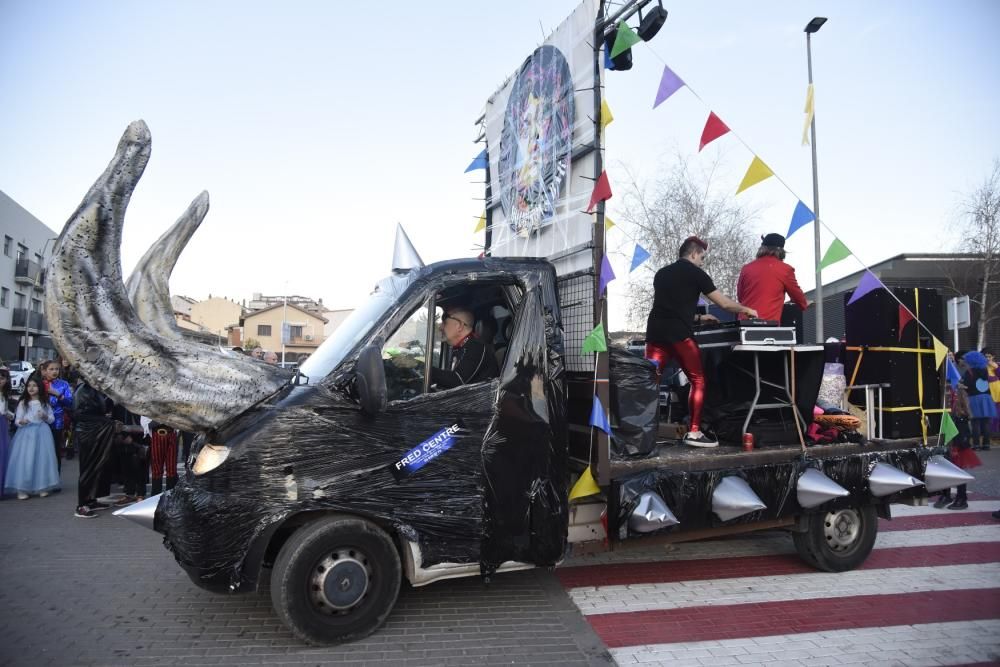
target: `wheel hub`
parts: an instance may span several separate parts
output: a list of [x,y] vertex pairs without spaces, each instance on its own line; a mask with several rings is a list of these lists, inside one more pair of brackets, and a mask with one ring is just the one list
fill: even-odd
[[319,609],[328,613],[344,613],[359,603],[367,594],[371,581],[372,572],[365,554],[355,549],[341,549],[331,553],[321,560],[314,568],[310,583],[310,593],[312,601]]
[[861,534],[861,518],[853,508],[827,513],[824,523],[824,535],[827,543],[832,550],[839,552],[848,550],[856,544]]

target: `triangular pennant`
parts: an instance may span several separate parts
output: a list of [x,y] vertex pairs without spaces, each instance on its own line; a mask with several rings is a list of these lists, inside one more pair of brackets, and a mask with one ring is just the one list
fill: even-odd
[[737,194],[770,177],[773,176],[773,172],[760,158],[755,156],[748,169],[735,194]]
[[806,115],[802,135],[802,146],[809,144],[808,132],[814,117],[814,87],[811,82],[808,86],[805,106],[804,111]]
[[913,314],[903,305],[899,303],[898,312],[898,340],[901,340],[904,328],[914,319]]
[[608,283],[616,278],[607,256],[606,254],[602,259],[599,281],[599,294],[603,294]]
[[709,143],[722,136],[730,132],[730,128],[713,112],[710,112],[702,133],[699,148],[699,152]]
[[611,229],[611,228],[615,226],[615,224],[611,219],[611,218],[606,215],[605,215],[604,219],[605,229],[606,231]]
[[705,296],[699,296],[699,298],[697,304],[699,306],[707,306],[709,305],[708,301],[703,297]]
[[960,433],[947,411],[942,414],[940,433],[944,438],[944,444],[946,445]]
[[581,350],[583,354],[607,351],[606,337],[605,332],[603,327],[603,323],[599,323],[585,338]]
[[786,235],[786,240],[797,230],[815,220],[815,214],[802,201],[798,201],[794,210],[789,229]]
[[942,363],[947,357],[948,348],[934,336],[933,341],[935,360],[935,368],[939,369]]
[[602,132],[606,127],[609,124],[615,119],[608,104],[606,99],[602,98],[601,105],[600,125]]
[[867,270],[862,276],[850,299],[848,301],[846,305],[850,305],[868,293],[883,287],[881,282],[871,271]]
[[961,375],[950,358],[946,358],[946,377],[948,382],[956,387],[961,380]]
[[616,37],[610,55],[612,59],[616,57],[633,46],[641,41],[641,40],[634,30],[627,25],[625,21],[621,21],[618,25]]
[[484,211],[481,215],[474,231],[475,234],[486,229],[487,224],[486,223],[486,215]]
[[485,148],[483,150],[470,164],[465,171],[465,173],[479,169],[488,169],[487,152]]
[[649,252],[639,245],[636,244],[632,260],[629,271],[631,273],[643,263],[651,256]]
[[610,435],[611,429],[605,410],[598,396],[594,395],[591,415],[589,424],[602,430],[606,433]]
[[666,65],[665,65],[654,103],[653,107],[654,109],[667,99],[678,90],[686,84]]
[[593,211],[596,205],[600,202],[612,198],[612,193],[606,171],[602,171],[595,184],[588,207],[585,211],[589,213]]
[[825,268],[851,256],[853,254],[841,240],[835,239],[821,259],[820,265],[820,269]]
[[597,484],[594,478],[590,467],[588,466],[577,481],[573,486],[569,494],[569,500],[573,500],[577,498],[584,497],[600,493],[600,489]]

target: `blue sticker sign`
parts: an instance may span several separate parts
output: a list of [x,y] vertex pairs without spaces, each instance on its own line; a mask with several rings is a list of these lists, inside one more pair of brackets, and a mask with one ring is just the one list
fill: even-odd
[[461,431],[461,426],[457,423],[436,433],[429,438],[412,449],[398,461],[390,465],[390,470],[398,482],[403,480],[449,449],[455,444],[456,436]]

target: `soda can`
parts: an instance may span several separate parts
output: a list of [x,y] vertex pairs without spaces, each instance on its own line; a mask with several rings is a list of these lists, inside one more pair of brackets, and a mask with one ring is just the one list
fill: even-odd
[[744,433],[742,439],[743,447],[743,451],[748,452],[753,451],[754,447],[754,437],[752,433]]

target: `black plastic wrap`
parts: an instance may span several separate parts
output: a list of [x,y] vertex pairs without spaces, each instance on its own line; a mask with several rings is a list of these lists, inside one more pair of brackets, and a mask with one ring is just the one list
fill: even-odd
[[[640,536],[628,530],[628,519],[641,494],[646,491],[657,491],[680,523],[656,532],[682,531],[771,520],[872,502],[867,485],[868,470],[877,462],[887,463],[917,478],[922,479],[926,458],[936,451],[925,447],[877,452],[862,452],[822,459],[809,459],[739,468],[691,472],[677,472],[666,469],[650,470],[616,481],[613,511],[608,513],[616,519],[609,531],[616,539]],[[768,508],[723,522],[712,512],[712,495],[721,478],[733,475],[743,478]],[[796,481],[806,467],[815,467],[850,492],[849,496],[831,501],[813,509],[801,508],[796,497]],[[921,486],[874,500],[889,503],[927,495]]]
[[[309,386],[291,387],[246,413],[206,441],[231,447],[228,460],[200,477],[189,473],[158,505],[155,526],[192,578],[209,588],[250,588],[257,580],[256,564],[274,557],[267,544],[278,531],[289,531],[307,512],[334,511],[366,517],[420,546],[422,568],[443,562],[478,563],[487,575],[508,559],[550,566],[560,559],[565,549],[567,520],[565,393],[554,270],[535,260],[451,261],[416,270],[397,295],[395,307],[374,323],[325,380]],[[353,389],[353,366],[362,348],[378,344],[434,292],[471,279],[505,281],[524,290],[500,379],[390,402],[385,411],[371,418],[360,411]],[[451,446],[418,469],[402,475],[395,463],[436,437]]]
[[612,456],[617,458],[649,455],[655,448],[658,424],[658,409],[659,395],[654,364],[619,347],[609,346],[611,420],[612,429],[611,446]]

